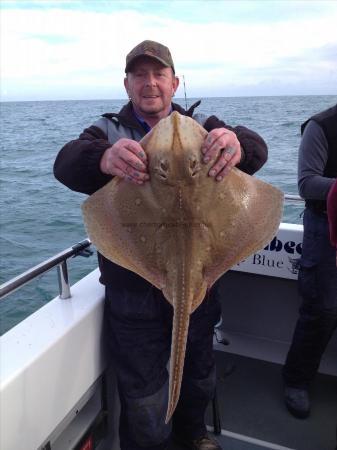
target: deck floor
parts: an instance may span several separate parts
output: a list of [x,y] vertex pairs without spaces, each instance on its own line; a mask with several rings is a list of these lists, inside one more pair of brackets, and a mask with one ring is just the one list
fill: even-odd
[[[306,450],[336,450],[337,401],[337,377],[319,374],[314,383],[311,390],[312,410],[309,418],[303,420],[292,417],[284,406],[281,376],[281,365],[222,352],[216,352],[218,377],[217,384],[217,390],[221,420],[221,426],[224,431],[225,435],[219,437],[224,450],[257,450],[263,448]],[[212,425],[211,407],[207,413],[207,424]]]

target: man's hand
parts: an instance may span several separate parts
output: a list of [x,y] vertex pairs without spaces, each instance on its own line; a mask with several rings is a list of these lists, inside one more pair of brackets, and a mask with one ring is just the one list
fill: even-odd
[[218,128],[210,131],[206,137],[202,150],[204,163],[208,163],[210,161],[215,161],[209,172],[209,176],[215,177],[216,181],[221,181],[226,174],[228,174],[231,169],[241,161],[241,147],[235,133],[225,128]]
[[127,138],[122,138],[106,150],[103,155],[100,164],[100,168],[103,173],[118,176],[136,184],[141,185],[150,178],[149,177],[147,166],[147,157],[143,149],[138,142]]

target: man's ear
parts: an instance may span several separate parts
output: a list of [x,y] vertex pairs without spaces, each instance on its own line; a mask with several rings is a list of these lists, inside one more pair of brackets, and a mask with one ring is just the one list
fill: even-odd
[[174,76],[173,90],[174,88],[173,94],[175,94],[175,93],[178,88],[180,80],[179,79],[177,76]]
[[130,97],[129,90],[129,86],[128,79],[126,76],[124,79],[124,86],[127,93],[128,97]]

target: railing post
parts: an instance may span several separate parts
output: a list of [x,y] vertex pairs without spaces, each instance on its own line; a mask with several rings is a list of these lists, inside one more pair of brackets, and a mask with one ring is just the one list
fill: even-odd
[[79,255],[87,257],[92,255],[94,253],[89,248],[91,244],[90,239],[86,239],[59,253],[26,271],[18,276],[0,285],[0,300],[11,294],[38,276],[43,274],[56,267],[58,270],[58,277],[60,298],[65,299],[71,297],[66,260],[71,257],[74,257]]
[[67,266],[67,262],[68,261],[64,260],[57,267],[58,275],[59,291],[59,295],[61,299],[67,299],[71,297],[70,287],[69,283]]

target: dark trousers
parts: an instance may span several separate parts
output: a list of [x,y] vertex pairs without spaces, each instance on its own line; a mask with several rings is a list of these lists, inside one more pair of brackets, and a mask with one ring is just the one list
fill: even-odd
[[186,437],[195,438],[202,436],[206,431],[204,420],[205,410],[214,393],[215,385],[215,367],[213,351],[213,329],[220,316],[220,306],[215,293],[209,293],[204,301],[191,316],[180,399],[172,420],[169,424],[164,424],[168,400],[168,377],[167,364],[170,356],[173,309],[159,290],[151,287],[146,291],[133,291],[131,285],[124,289],[117,289],[107,286],[106,291],[106,308],[107,332],[110,354],[117,377],[121,405],[120,426],[120,444],[122,450],[160,450],[166,448],[173,431]]
[[289,386],[307,389],[317,372],[322,356],[331,337],[337,325],[337,283],[336,250],[330,245],[327,216],[319,215],[306,208],[304,215],[304,230],[302,254],[299,275],[299,289],[303,300],[300,310],[299,318],[296,325],[291,346],[283,370],[284,381]]

